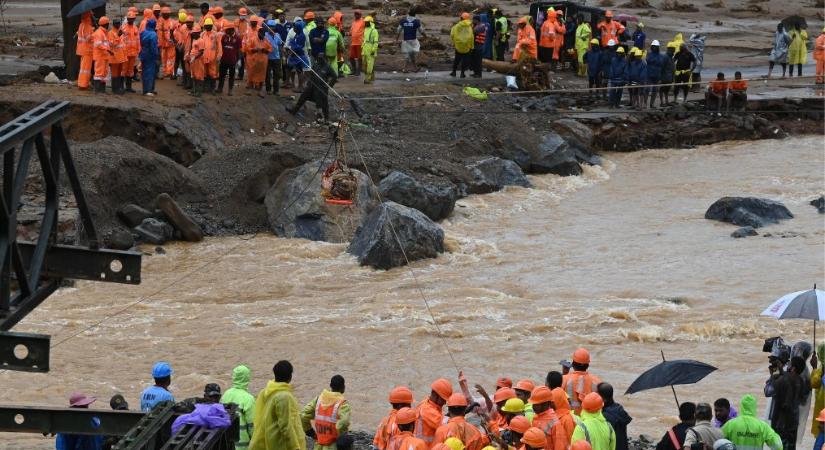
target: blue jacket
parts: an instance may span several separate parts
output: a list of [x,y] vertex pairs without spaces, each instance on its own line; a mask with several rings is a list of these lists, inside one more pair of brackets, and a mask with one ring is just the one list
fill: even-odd
[[596,77],[601,70],[602,55],[603,51],[601,50],[599,46],[592,46],[591,49],[587,51],[583,57],[584,62],[587,66],[588,77]]
[[662,78],[662,71],[666,61],[665,61],[667,57],[656,51],[650,50],[646,58],[647,68],[647,79],[651,82],[659,82]]
[[104,438],[101,436],[81,435],[65,434],[59,433],[56,437],[55,446],[56,450],[101,450],[102,448]]
[[272,46],[273,50],[268,54],[268,60],[277,60],[281,59],[280,48],[283,44],[283,42],[279,34],[276,33],[266,32],[265,37]]
[[609,78],[609,73],[612,59],[616,52],[609,50],[602,49],[600,50],[599,69],[600,72],[605,78]]
[[640,49],[644,50],[645,46],[646,34],[642,31],[638,30],[633,33],[632,38],[634,42],[634,46]]
[[140,60],[145,61],[156,61],[160,56],[160,52],[158,46],[158,38],[155,30],[156,22],[154,19],[149,19],[144,31],[140,33],[140,40],[141,48],[139,56]]
[[647,67],[644,61],[640,59],[636,60],[634,58],[628,65],[628,82],[632,83],[641,84],[645,84],[647,81]]
[[609,70],[609,79],[611,83],[618,84],[627,84],[629,68],[627,59],[622,55],[617,54],[612,58]]
[[[325,27],[318,26],[311,30],[309,34],[309,39],[311,51],[311,56],[315,57],[322,53],[325,53],[326,43],[329,37],[329,31],[326,30]],[[320,43],[314,42],[314,41],[320,38]]]
[[661,76],[661,83],[671,83],[674,81],[675,73],[675,63],[672,57],[666,54],[662,56],[664,56],[662,69]]

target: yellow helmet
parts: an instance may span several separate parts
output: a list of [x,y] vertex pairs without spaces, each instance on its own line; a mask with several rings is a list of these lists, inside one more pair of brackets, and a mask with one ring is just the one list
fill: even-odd
[[624,47],[619,46],[616,50],[616,53],[625,53],[625,51]]
[[592,40],[591,38],[590,44],[597,45],[599,44],[599,40],[595,38],[593,38]]
[[185,22],[187,17],[187,13],[185,11],[181,11],[178,16],[180,24]]
[[366,16],[364,19],[365,22],[374,22],[374,20],[372,16]]
[[206,18],[204,22],[204,26],[209,25],[214,25],[212,18]]

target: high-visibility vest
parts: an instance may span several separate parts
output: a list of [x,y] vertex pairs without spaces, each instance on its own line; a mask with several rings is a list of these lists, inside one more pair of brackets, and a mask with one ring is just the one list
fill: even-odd
[[501,37],[501,42],[507,42],[508,38],[508,22],[506,17],[502,16],[495,20],[501,25],[501,31],[500,29]]
[[321,445],[330,445],[336,442],[338,437],[337,422],[339,418],[338,413],[341,405],[346,401],[342,399],[324,408],[320,401],[316,399],[316,407],[313,425],[316,435],[316,442]]
[[[578,412],[581,408],[581,401],[587,394],[597,391],[597,383],[593,380],[593,376],[588,373],[582,374],[571,372],[567,375],[570,377],[567,382],[566,391],[570,402],[571,408]],[[577,394],[581,392],[581,397]]]
[[486,26],[484,31],[480,33],[475,33],[474,39],[476,44],[484,44],[486,40],[487,27],[486,29]]

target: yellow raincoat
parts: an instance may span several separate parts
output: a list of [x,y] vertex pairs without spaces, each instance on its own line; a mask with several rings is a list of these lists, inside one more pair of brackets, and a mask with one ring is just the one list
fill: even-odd
[[365,76],[364,83],[370,83],[374,81],[374,67],[379,45],[379,32],[372,21],[367,21],[365,27],[362,48],[362,52],[363,68]]
[[668,42],[667,46],[670,47],[671,45],[675,45],[675,54],[679,52],[681,48],[681,45],[684,44],[684,41],[682,33],[677,33],[672,41]]
[[255,410],[255,429],[248,450],[306,450],[306,442],[301,423],[299,406],[292,392],[291,384],[271,380],[263,390],[258,394]]
[[805,30],[797,30],[795,29],[790,31],[791,41],[788,53],[788,63],[792,65],[801,64],[807,64],[807,43],[808,35]]
[[825,341],[818,343],[816,350],[819,363],[817,368],[812,371],[810,381],[812,387],[814,391],[813,396],[814,403],[812,427],[811,429],[812,433],[815,437],[819,435],[819,423],[815,420],[816,418],[825,406],[825,388],[823,388],[823,366],[825,363]]
[[[321,394],[306,405],[301,413],[301,420],[304,431],[308,431],[312,426],[312,420],[314,420],[317,403],[320,402],[322,407],[327,407],[339,401],[344,399],[344,394],[335,392],[325,389]],[[348,402],[343,402],[338,410],[338,418],[336,424],[336,429],[339,436],[349,430],[351,418],[351,409]],[[335,443],[327,446],[321,445],[316,442],[314,448],[318,450],[334,450],[337,448]]]
[[474,37],[471,20],[461,20],[452,27],[450,35],[453,44],[457,52],[461,54],[469,53],[473,49],[474,43]]
[[591,37],[592,39],[592,31],[590,26],[586,21],[577,27],[575,34],[575,44],[578,61],[580,65],[584,64],[583,59],[584,55],[589,48]]

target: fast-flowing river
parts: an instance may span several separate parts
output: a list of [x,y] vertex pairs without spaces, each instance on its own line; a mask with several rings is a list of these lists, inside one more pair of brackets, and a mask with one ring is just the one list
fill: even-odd
[[[270,377],[273,362],[288,358],[296,367],[294,383],[300,402],[310,401],[336,372],[345,375],[356,429],[372,430],[388,408],[385,395],[395,385],[406,384],[422,399],[434,377],[456,377],[446,344],[470,380],[492,388],[497,375],[541,380],[579,345],[592,351],[591,370],[623,392],[638,374],[661,360],[660,349],[669,358],[693,358],[720,368],[697,386],[677,387],[678,399],[711,402],[723,396],[736,401],[745,393],[760,394],[768,368],[761,340],[782,333],[790,342],[811,335],[812,323],[758,318],[763,308],[784,293],[824,284],[823,217],[807,202],[825,192],[823,137],[804,137],[780,141],[734,142],[683,150],[666,149],[607,155],[604,167],[587,168],[582,177],[534,176],[534,189],[510,188],[498,193],[461,199],[452,217],[443,223],[450,252],[434,260],[415,262],[412,267],[380,272],[358,266],[341,245],[266,237],[208,239],[205,243],[166,245],[166,255],[145,256],[141,286],[80,283],[51,297],[15,329],[52,334],[53,344],[103,319],[103,324],[52,349],[50,374],[0,373],[0,402],[64,405],[70,392],[78,390],[99,396],[97,407],[105,408],[112,393],[123,393],[133,407],[138,407],[138,394],[149,382],[152,362],[165,359],[174,365],[173,392],[178,398],[199,395],[207,382],[218,382],[226,390],[232,367],[243,362],[253,369],[255,393]],[[796,218],[759,230],[762,235],[741,240],[729,237],[735,226],[703,219],[704,212],[717,198],[729,195],[752,195],[784,201]],[[676,409],[671,391],[665,389],[617,397],[634,418],[630,433],[659,435],[675,421]],[[0,448],[49,448],[53,442],[42,437],[0,434]],[[446,336],[440,341],[416,285],[416,278]],[[141,303],[109,317],[140,298]]]

